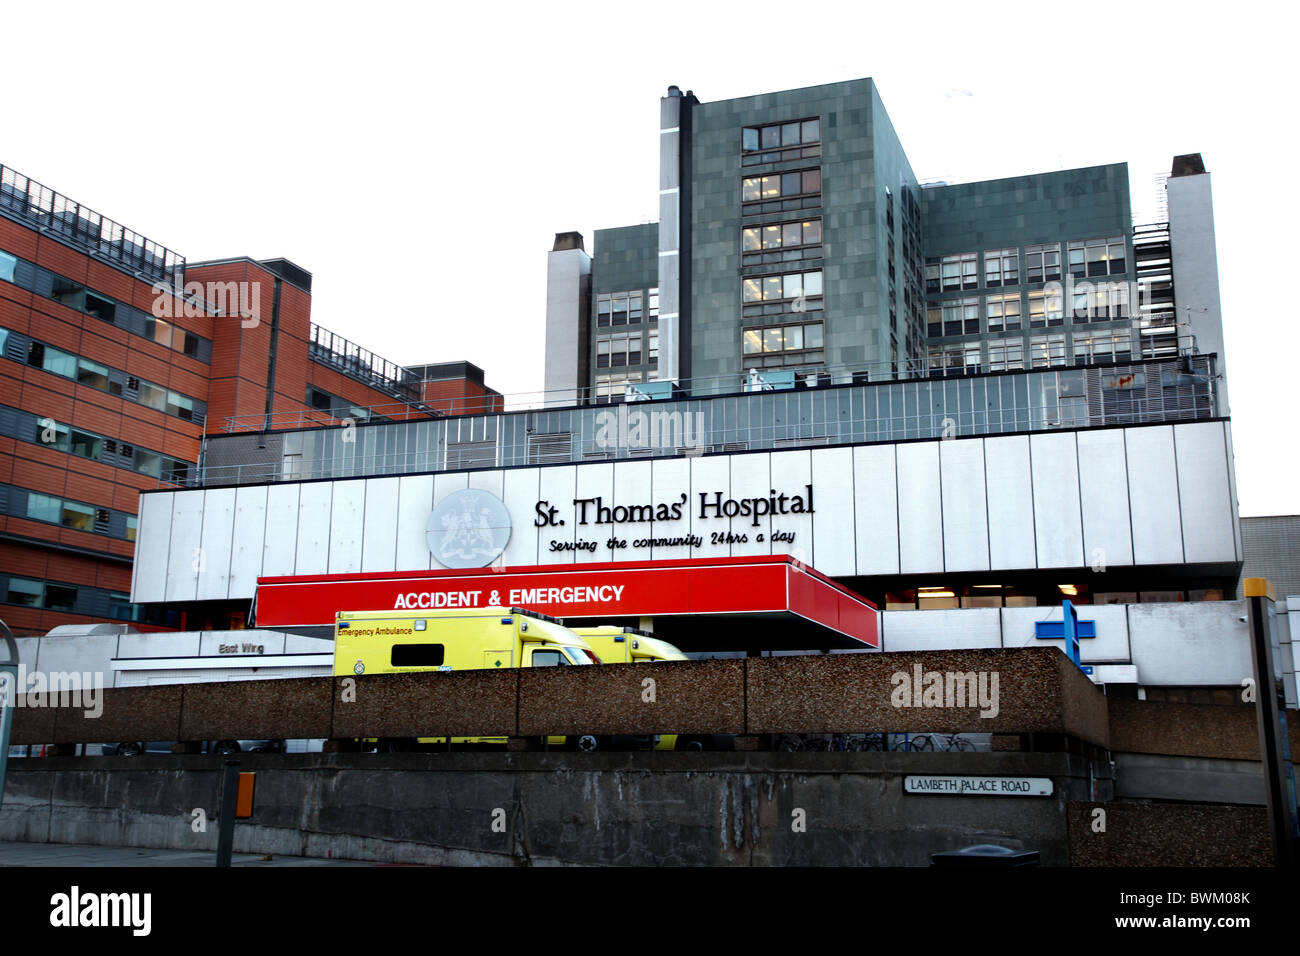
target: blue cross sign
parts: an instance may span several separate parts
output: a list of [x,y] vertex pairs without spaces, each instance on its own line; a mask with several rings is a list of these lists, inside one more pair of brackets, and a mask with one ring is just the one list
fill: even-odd
[[1080,664],[1079,638],[1096,638],[1096,621],[1080,621],[1070,600],[1063,600],[1063,622],[1035,622],[1035,638],[1040,639],[1064,639],[1066,653],[1075,664],[1086,674],[1092,674],[1094,668]]

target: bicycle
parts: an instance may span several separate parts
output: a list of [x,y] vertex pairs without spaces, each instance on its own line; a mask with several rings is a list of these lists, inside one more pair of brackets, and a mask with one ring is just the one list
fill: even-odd
[[914,736],[910,740],[912,750],[924,752],[938,751],[951,752],[976,752],[976,745],[967,738],[959,734],[946,734],[929,732]]

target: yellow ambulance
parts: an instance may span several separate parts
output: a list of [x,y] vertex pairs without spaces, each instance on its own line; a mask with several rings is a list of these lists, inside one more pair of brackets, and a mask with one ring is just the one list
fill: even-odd
[[584,639],[547,616],[515,608],[450,609],[414,615],[409,611],[346,611],[337,613],[334,670],[336,676],[417,672],[600,664],[601,660]]
[[618,663],[636,663],[660,661],[687,660],[687,656],[671,643],[657,639],[648,632],[628,627],[607,626],[577,627],[571,629],[586,641],[605,664]]
[[[341,611],[336,615],[334,676],[552,666],[587,666],[602,663],[585,640],[550,617],[516,608],[493,607],[476,609],[450,609],[414,615],[409,611]],[[571,740],[555,736],[546,738],[551,745],[570,745],[585,751],[600,749],[597,737],[581,735]],[[506,738],[452,737],[451,744],[506,744]],[[379,749],[405,749],[398,741],[378,741]],[[446,744],[447,738],[419,738],[419,745]]]

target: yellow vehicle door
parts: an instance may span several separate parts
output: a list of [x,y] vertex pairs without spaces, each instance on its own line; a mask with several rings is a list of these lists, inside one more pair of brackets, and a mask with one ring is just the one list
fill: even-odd
[[487,650],[483,652],[483,660],[482,665],[484,669],[501,669],[514,667],[512,650]]

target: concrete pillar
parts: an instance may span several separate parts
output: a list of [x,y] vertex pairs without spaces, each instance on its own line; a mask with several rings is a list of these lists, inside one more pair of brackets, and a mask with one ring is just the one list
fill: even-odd
[[557,234],[553,249],[548,255],[547,278],[547,301],[544,364],[544,404],[553,407],[577,404],[591,385],[589,365],[590,337],[590,298],[591,260],[583,248],[583,238],[579,232]]

